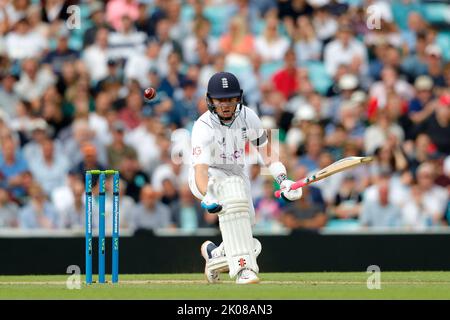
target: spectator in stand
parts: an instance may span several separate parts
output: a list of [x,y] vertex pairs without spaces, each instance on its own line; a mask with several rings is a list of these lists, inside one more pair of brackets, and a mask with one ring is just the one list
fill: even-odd
[[54,74],[50,71],[45,69],[40,68],[38,62],[35,58],[27,58],[22,61],[22,72],[19,79],[14,88],[15,91],[21,99],[31,102],[34,104],[39,104],[38,98],[41,98],[46,89],[50,86],[57,82]]
[[434,112],[417,126],[416,132],[421,133],[427,134],[435,145],[438,151],[446,154],[450,154],[450,139],[447,137],[450,137],[450,94],[442,94],[436,103],[435,102]]
[[346,174],[341,184],[341,187],[335,197],[333,205],[331,209],[332,216],[329,218],[342,221],[353,221],[358,220],[359,216],[361,212],[362,194],[357,190],[356,177],[351,174]]
[[140,166],[136,156],[130,153],[125,155],[122,160],[120,164],[120,168],[121,178],[125,181],[126,187],[125,194],[131,197],[135,202],[139,202],[140,193],[143,186],[150,182],[149,176],[144,172]]
[[159,120],[155,115],[155,111],[150,107],[145,107],[142,111],[143,120],[141,125],[126,134],[125,138],[125,142],[135,149],[137,152],[140,165],[145,172],[151,173],[158,164],[160,157],[160,150],[157,144],[158,135],[165,129]]
[[40,58],[47,48],[47,43],[46,39],[39,34],[31,30],[28,20],[25,18],[21,18],[14,26],[14,31],[8,33],[5,39],[5,50],[8,57],[12,60],[22,60],[26,58]]
[[430,102],[434,99],[433,90],[433,81],[430,77],[426,75],[421,76],[417,77],[414,83],[415,91],[416,92],[415,96],[409,103],[408,111],[410,120],[415,123],[419,123],[426,119],[433,111],[433,106]]
[[322,43],[317,37],[314,29],[309,18],[305,16],[301,16],[298,20],[298,25],[297,30],[299,31],[295,33],[295,42],[294,46],[296,54],[297,60],[297,65],[303,65],[311,61],[319,61],[321,57],[322,51]]
[[70,9],[68,11],[69,3],[63,0],[46,0],[42,8],[42,14],[44,22],[46,22],[52,25],[58,25],[59,23],[67,21],[69,19],[69,15]]
[[220,39],[220,47],[221,51],[228,55],[233,54],[240,55],[246,57],[250,56],[255,48],[255,39],[253,35],[248,32],[247,23],[242,16],[234,16],[231,20],[229,24],[229,28],[228,33],[224,34]]
[[417,184],[412,187],[408,198],[402,212],[403,216],[404,224],[409,227],[416,228],[422,228],[430,226],[439,226],[443,225],[443,221],[448,203],[448,193],[446,189],[435,184],[436,170],[432,164],[428,162],[424,162],[417,168]]
[[129,156],[134,158],[138,157],[137,156],[135,149],[125,143],[124,139],[126,128],[122,121],[118,121],[113,124],[112,129],[112,143],[107,147],[108,161],[109,167],[118,171],[121,165],[121,164],[125,157]]
[[410,82],[415,80],[418,76],[427,74],[427,62],[428,58],[425,50],[427,46],[426,36],[425,33],[418,33],[417,38],[415,46],[415,50],[403,59],[401,66],[401,68],[406,75]]
[[[63,219],[63,227],[66,228],[82,230],[85,228],[85,205],[84,207],[85,188],[84,181],[77,174],[77,178],[73,178],[73,181],[69,184],[70,190],[70,200],[68,199],[67,203],[64,204],[64,210],[58,210],[59,214]],[[92,223],[94,228],[98,226],[96,219],[93,219]]]
[[84,175],[86,171],[91,170],[106,170],[105,166],[99,162],[95,145],[88,142],[81,145],[81,150],[83,157],[83,159],[73,167],[72,166],[71,171],[75,173],[80,175]]
[[19,223],[21,228],[28,229],[55,229],[59,228],[62,221],[61,220],[57,212],[52,203],[48,201],[47,197],[43,189],[35,182],[30,189],[30,195],[31,199],[29,203],[24,207],[20,210],[19,217]]
[[259,229],[268,230],[273,230],[281,226],[281,218],[282,212],[280,204],[273,196],[273,181],[269,180],[265,180],[263,184],[263,195],[255,200],[255,228]]
[[46,138],[41,145],[41,152],[34,155],[33,161],[31,161],[29,166],[35,180],[40,184],[48,196],[52,190],[62,185],[67,174],[70,168],[69,166],[69,162],[64,153],[56,152],[54,139]]
[[428,68],[427,73],[432,79],[435,86],[441,88],[445,88],[446,84],[443,72],[442,50],[435,44],[430,44],[425,48],[425,53],[427,56],[427,66]]
[[209,54],[217,54],[219,47],[218,40],[210,35],[211,23],[205,18],[202,15],[193,21],[193,33],[185,38],[182,43],[183,47],[183,58],[186,63],[191,64],[199,63],[201,59],[200,58],[198,50],[199,50],[200,43],[205,42]]
[[182,82],[186,79],[185,75],[181,71],[181,57],[179,53],[173,50],[168,56],[167,65],[168,63],[168,68],[166,76],[162,80],[158,89],[158,91],[163,92],[172,99],[177,92],[176,91],[180,89]]
[[203,217],[204,211],[201,207],[199,203],[196,199],[192,194],[190,190],[188,185],[184,184],[180,186],[180,197],[177,210],[175,210],[175,216],[173,216],[174,221],[177,227],[182,230],[194,232],[198,228],[203,228],[208,227],[208,224],[204,221]]
[[139,10],[137,1],[133,0],[112,0],[107,3],[106,10],[106,18],[109,24],[117,31],[122,30],[124,22],[122,18],[126,15],[129,17],[130,21],[136,21],[139,15]]
[[393,138],[397,139],[399,141],[403,141],[404,133],[401,127],[397,123],[393,122],[387,110],[380,109],[377,111],[376,122],[367,128],[365,132],[364,139],[364,145],[365,153],[369,155],[374,153],[377,148],[385,145],[387,140]]
[[97,140],[99,139],[95,136],[95,132],[90,128],[87,120],[81,119],[76,119],[72,124],[70,128],[69,127],[70,134],[69,138],[65,141],[63,141],[64,147],[64,152],[67,156],[72,166],[77,165],[82,162],[83,156],[81,149],[86,144],[93,145],[95,149],[96,157],[98,157],[98,161],[103,164],[107,164],[106,150],[102,143]]
[[261,35],[255,39],[255,49],[261,56],[264,62],[275,62],[282,61],[286,52],[288,49],[290,44],[288,39],[281,35],[280,34],[278,28],[278,20],[276,16],[272,14],[268,14],[265,19],[265,28]]
[[53,72],[58,75],[62,72],[62,68],[64,63],[73,63],[79,59],[80,55],[78,51],[69,48],[69,43],[70,31],[64,26],[57,32],[57,42],[55,50],[50,51],[44,58],[42,62],[43,64],[48,65]]
[[291,98],[299,88],[302,84],[298,83],[298,74],[296,62],[296,56],[294,48],[289,48],[286,52],[284,58],[284,67],[273,75],[272,81],[274,86],[274,89],[283,94],[283,96],[287,99]]
[[336,39],[327,44],[324,49],[324,59],[325,67],[329,75],[333,77],[338,69],[339,65],[343,64],[351,66],[352,71],[359,75],[367,73],[367,50],[365,46],[354,37],[352,26],[345,24],[339,26],[339,30],[336,36]]
[[133,24],[133,21],[131,17],[123,13],[123,15],[121,19],[122,23],[120,28],[115,30],[117,32],[111,32],[108,39],[109,51],[110,57],[116,59],[121,59],[125,61],[137,53],[144,53],[145,49],[145,43],[147,39],[147,35],[143,32],[137,31]]
[[9,118],[16,117],[16,106],[19,102],[19,97],[15,91],[14,92],[14,87],[18,80],[18,76],[11,72],[7,72],[6,70],[0,73],[0,78],[1,82],[0,89],[0,104],[1,110],[5,112]]
[[144,54],[136,54],[131,57],[127,61],[124,71],[126,79],[137,79],[142,89],[150,86],[159,87],[155,83],[151,83],[150,78],[147,74],[152,70],[156,70],[158,67],[158,56],[159,56],[161,47],[158,41],[152,39],[147,42],[147,46]]
[[298,159],[298,164],[306,167],[309,173],[310,172],[320,169],[318,163],[320,155],[322,151],[323,145],[324,143],[322,135],[312,134],[306,136],[305,150],[305,154]]
[[[133,214],[136,207],[135,201],[129,196],[124,193],[128,185],[121,179],[119,182],[119,224],[120,230],[131,230],[133,225]],[[107,232],[112,232],[112,224],[113,200],[111,196],[109,199],[107,197],[105,209],[106,217],[106,228]],[[106,188],[107,194],[112,194],[113,190],[113,179],[109,177],[106,181]]]
[[14,198],[18,198],[23,197],[26,191],[24,188],[22,175],[28,170],[28,164],[23,156],[19,145],[14,139],[12,135],[2,136],[0,142],[1,146],[0,159],[0,176],[3,177],[2,182],[3,186],[8,188]]
[[[280,218],[284,226],[290,229],[304,229],[317,230],[325,226],[327,219],[325,202],[322,196],[320,189],[310,185],[308,188],[303,188],[303,193],[302,198],[296,201],[288,203],[283,209],[285,214]],[[306,167],[302,166],[298,166],[295,173],[295,181],[305,177],[308,171]]]
[[3,228],[14,228],[18,227],[18,216],[19,208],[16,203],[12,202],[9,195],[8,190],[0,184],[0,230]]
[[[392,193],[389,181],[390,173],[385,172],[379,178],[377,184],[368,189],[363,196],[362,211],[361,209],[360,222],[361,226],[368,227],[401,227],[401,207],[391,201]],[[366,196],[369,192],[375,194],[371,197]]]
[[106,20],[104,9],[104,4],[100,1],[93,1],[89,6],[89,18],[93,25],[86,29],[83,36],[83,48],[87,48],[88,46],[93,45],[97,36],[98,30],[105,28],[109,31],[114,31],[109,25]]
[[108,76],[108,61],[109,51],[108,42],[109,30],[105,27],[101,27],[96,30],[95,38],[93,42],[87,46],[83,53],[82,59],[88,70],[91,78],[92,83],[95,84]]
[[157,194],[150,185],[146,185],[141,189],[140,196],[140,202],[136,208],[134,212],[133,220],[135,229],[147,229],[168,228],[175,227],[171,219],[171,214],[169,208],[165,205],[157,198]]

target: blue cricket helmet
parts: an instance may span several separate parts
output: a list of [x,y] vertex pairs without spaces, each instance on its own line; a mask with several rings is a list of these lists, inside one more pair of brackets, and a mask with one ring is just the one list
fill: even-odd
[[[231,98],[235,97],[239,98],[239,100],[233,119],[234,120],[242,109],[243,90],[241,88],[238,80],[234,74],[227,72],[218,72],[213,75],[210,79],[208,83],[206,98],[208,107],[211,113],[216,114],[215,107],[212,101],[213,98],[218,99]],[[221,121],[221,117],[217,115]]]

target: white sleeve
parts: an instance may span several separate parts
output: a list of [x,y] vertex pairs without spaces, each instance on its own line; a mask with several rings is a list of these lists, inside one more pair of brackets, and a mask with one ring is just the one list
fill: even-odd
[[193,127],[191,140],[192,152],[192,157],[191,157],[193,165],[198,164],[211,164],[211,144],[213,141],[214,134],[208,124],[201,121],[202,120],[197,120]]
[[249,127],[248,137],[252,144],[258,147],[264,146],[267,142],[267,135],[266,131],[263,127],[260,119],[257,115],[252,109],[244,107],[244,114],[245,120]]

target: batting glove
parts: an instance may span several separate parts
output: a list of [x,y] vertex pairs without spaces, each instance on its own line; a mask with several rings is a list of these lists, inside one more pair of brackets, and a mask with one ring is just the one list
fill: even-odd
[[294,181],[286,179],[287,180],[282,181],[280,185],[281,189],[281,197],[287,201],[294,201],[300,199],[302,196],[302,188],[299,188],[295,190],[290,189]]
[[214,185],[216,181],[211,176],[208,181],[207,190],[207,191],[201,203],[201,207],[205,209],[210,213],[217,213],[221,211],[223,207],[222,206],[216,198],[214,189]]

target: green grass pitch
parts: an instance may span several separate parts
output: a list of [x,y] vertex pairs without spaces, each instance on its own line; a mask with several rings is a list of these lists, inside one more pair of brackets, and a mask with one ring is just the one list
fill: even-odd
[[81,289],[70,290],[65,286],[68,275],[56,276],[0,276],[0,299],[153,299],[172,299],[176,300],[193,299],[243,299],[247,300],[268,299],[415,299],[450,299],[450,272],[381,272],[381,289],[367,289],[367,280],[370,275],[364,272],[325,273],[260,273],[261,283],[253,285],[237,285],[229,279],[227,275],[222,275],[223,282],[215,285],[206,284],[202,274],[160,274],[138,275],[121,275],[119,284],[101,284],[95,283],[88,286],[82,282]]

